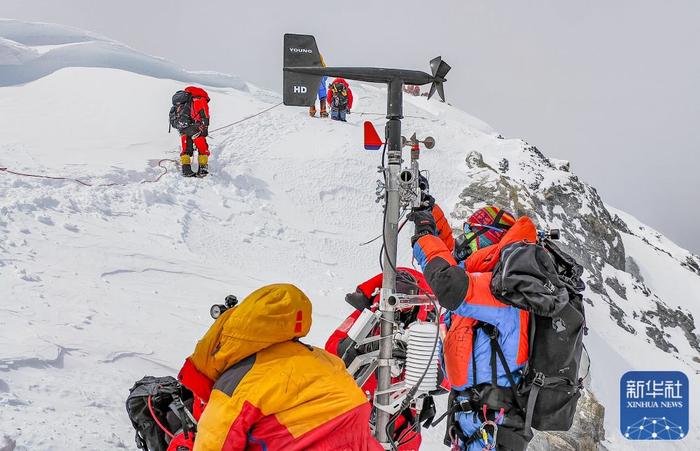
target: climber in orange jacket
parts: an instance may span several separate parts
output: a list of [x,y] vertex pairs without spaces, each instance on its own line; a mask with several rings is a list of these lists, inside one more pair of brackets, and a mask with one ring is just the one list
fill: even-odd
[[221,314],[198,344],[179,374],[180,381],[193,392],[198,402],[207,403],[200,417],[194,447],[194,451],[227,450],[337,450],[380,451],[381,447],[372,436],[369,428],[370,406],[365,395],[357,386],[340,359],[321,349],[304,344],[299,339],[307,334],[311,326],[311,303],[300,289],[288,284],[278,284],[263,287],[252,293],[239,305]]
[[[465,224],[465,231],[456,244],[451,237],[449,243],[442,240],[443,232],[430,211],[414,211],[408,216],[416,225],[416,233],[411,240],[415,258],[423,270],[426,280],[442,306],[448,310],[443,319],[441,360],[452,388],[450,404],[451,416],[448,420],[448,441],[457,449],[475,451],[494,446],[497,438],[498,449],[513,451],[525,449],[531,436],[523,427],[524,419],[516,407],[519,403],[514,391],[529,356],[529,313],[516,307],[504,304],[494,297],[490,288],[493,269],[499,259],[501,250],[510,244],[521,241],[535,243],[538,231],[530,218],[522,217],[517,220],[508,212],[497,207],[489,206],[476,211]],[[480,434],[487,419],[499,422],[499,433]]]

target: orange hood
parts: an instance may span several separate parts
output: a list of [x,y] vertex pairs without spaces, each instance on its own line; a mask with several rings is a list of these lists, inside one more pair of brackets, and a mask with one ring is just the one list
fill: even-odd
[[227,311],[217,319],[197,345],[190,359],[197,369],[210,379],[215,380],[228,368],[243,359],[275,344],[284,342],[307,335],[311,326],[312,305],[304,293],[292,284],[275,284],[263,287],[250,294],[240,305]]

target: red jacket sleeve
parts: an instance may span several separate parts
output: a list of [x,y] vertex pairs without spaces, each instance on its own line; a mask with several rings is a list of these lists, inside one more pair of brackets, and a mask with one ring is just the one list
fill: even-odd
[[197,369],[190,359],[188,357],[178,375],[178,378],[181,383],[203,401],[208,402],[214,382]]
[[440,205],[435,204],[432,211],[436,224],[439,238],[444,242],[447,248],[450,252],[454,252],[455,242],[451,227],[443,211],[439,206]]
[[348,98],[348,109],[351,110],[353,105],[353,97],[351,89],[348,86],[347,90]]

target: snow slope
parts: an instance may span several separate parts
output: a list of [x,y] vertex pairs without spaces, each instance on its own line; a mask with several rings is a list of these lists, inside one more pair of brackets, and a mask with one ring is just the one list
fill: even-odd
[[[347,124],[309,119],[304,109],[280,107],[212,135],[211,177],[197,180],[179,178],[174,167],[157,183],[140,184],[159,175],[158,159],[177,157],[177,134],[166,135],[165,115],[172,92],[195,80],[182,72],[159,73],[164,61],[142,57],[137,70],[122,64],[135,51],[88,33],[59,27],[0,21],[0,93],[0,166],[23,172],[75,177],[96,182],[120,182],[121,186],[87,187],[74,182],[33,179],[0,172],[0,445],[12,440],[19,450],[136,448],[123,404],[129,387],[144,374],[174,374],[211,322],[208,307],[232,292],[240,297],[268,282],[293,282],[306,292],[314,303],[314,323],[307,341],[319,346],[350,311],[343,301],[344,294],[378,271],[379,244],[358,246],[381,231],[380,206],[374,202],[379,153],[361,150],[362,122],[369,117],[352,113]],[[445,104],[407,96],[405,114],[404,134],[434,135],[437,149],[423,152],[421,166],[431,171],[431,192],[447,210],[457,209],[459,193],[472,175],[464,158],[477,148],[493,166],[506,157],[511,163],[511,177],[532,178],[538,173],[551,185],[565,177],[556,171],[537,167],[522,171],[516,163],[529,161],[530,153],[519,139],[500,139],[488,125]],[[617,326],[603,297],[590,291],[588,344],[593,360],[590,386],[607,409],[606,426],[609,449],[640,449],[639,443],[623,441],[616,427],[619,375],[631,369],[680,369],[690,376],[693,399],[699,399],[696,353],[677,329],[670,330],[668,339],[677,349],[666,353],[650,342]],[[681,265],[694,257],[626,214],[612,209],[631,231],[621,234],[628,257],[632,256],[647,287],[665,301],[699,315],[700,275]],[[279,96],[252,86],[211,82],[213,129],[254,114],[280,102]],[[385,91],[381,87],[355,84],[356,111],[376,112],[385,109]],[[637,275],[605,267],[629,286],[626,299],[613,300],[632,313],[650,301],[634,289]],[[67,51],[67,44],[76,58],[44,74],[35,61],[58,50]],[[685,439],[664,448],[699,449],[698,427]],[[32,73],[32,80],[4,79],[10,56],[14,55],[15,74]],[[409,235],[400,238],[400,262],[410,264]],[[440,449],[441,430],[429,433],[427,449]],[[691,403],[694,418],[699,408]]]

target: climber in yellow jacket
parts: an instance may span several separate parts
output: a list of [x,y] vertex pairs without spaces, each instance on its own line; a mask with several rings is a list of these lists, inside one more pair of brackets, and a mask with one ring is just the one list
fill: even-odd
[[298,338],[306,336],[311,326],[311,303],[302,291],[290,284],[278,284],[263,287],[249,295],[239,306],[229,309],[219,317],[200,341],[180,372],[179,378],[205,406],[200,418],[194,447],[195,451],[214,450],[362,450],[372,451],[382,449],[372,436],[369,429],[370,406],[366,397],[347,372],[342,361],[324,350],[301,343]]

